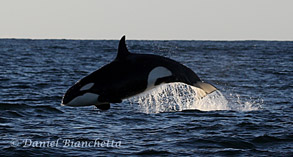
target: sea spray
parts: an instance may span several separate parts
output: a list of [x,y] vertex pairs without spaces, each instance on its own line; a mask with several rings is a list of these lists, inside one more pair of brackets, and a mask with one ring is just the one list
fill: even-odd
[[264,102],[265,101],[261,98],[257,98],[249,97],[242,96],[238,94],[234,91],[233,92],[228,94],[226,97],[228,99],[230,110],[241,111],[252,111],[262,109],[262,106]]
[[152,113],[167,112],[187,110],[194,109],[205,111],[218,110],[225,110],[229,109],[227,101],[220,91],[214,92],[202,98],[198,96],[199,90],[202,90],[195,87],[182,83],[170,83],[168,84],[164,84],[156,88],[149,91],[143,93],[132,98],[128,99],[132,104],[134,103],[138,104],[141,111],[145,113]]
[[187,110],[199,110],[204,111],[225,110],[248,111],[253,110],[257,110],[258,108],[255,102],[251,101],[241,101],[238,95],[236,102],[232,97],[233,101],[229,102],[222,93],[218,90],[205,96],[206,97],[200,97],[198,93],[199,93],[201,89],[182,83],[168,83],[170,84],[165,84],[158,86],[158,87],[128,99],[129,103],[134,105],[138,103],[139,110],[144,113],[148,113],[173,112]]

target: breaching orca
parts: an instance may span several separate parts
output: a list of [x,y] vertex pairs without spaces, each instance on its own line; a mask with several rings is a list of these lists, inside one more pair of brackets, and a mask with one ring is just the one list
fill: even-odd
[[120,41],[117,56],[115,60],[80,80],[70,88],[68,90],[63,97],[62,105],[71,106],[86,106],[93,105],[102,110],[110,109],[110,103],[121,103],[123,99],[133,96],[153,88],[163,83],[180,82],[202,89],[201,96],[202,97],[216,90],[215,87],[207,83],[202,82],[196,74],[192,70],[181,64],[173,60],[160,56],[148,54],[138,54],[130,53],[127,48],[125,42],[125,36],[123,36]]

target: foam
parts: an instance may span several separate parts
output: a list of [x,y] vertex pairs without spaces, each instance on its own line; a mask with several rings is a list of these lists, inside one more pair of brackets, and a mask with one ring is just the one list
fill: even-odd
[[240,101],[240,97],[238,97],[239,102],[232,102],[234,101],[229,102],[222,93],[218,90],[205,96],[204,98],[200,97],[201,89],[182,83],[171,83],[167,84],[163,84],[151,90],[138,95],[127,100],[132,104],[138,104],[139,110],[144,113],[148,113],[173,112],[187,110],[215,111],[216,110],[235,110],[246,111],[255,110],[259,108],[255,107],[253,102],[244,102]]

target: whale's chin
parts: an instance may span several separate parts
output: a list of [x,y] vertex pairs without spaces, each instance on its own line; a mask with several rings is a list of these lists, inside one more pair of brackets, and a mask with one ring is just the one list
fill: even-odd
[[99,105],[98,100],[99,95],[94,93],[85,93],[85,94],[78,96],[72,99],[72,100],[65,104],[62,101],[61,105],[64,106],[68,106],[77,107],[84,106]]

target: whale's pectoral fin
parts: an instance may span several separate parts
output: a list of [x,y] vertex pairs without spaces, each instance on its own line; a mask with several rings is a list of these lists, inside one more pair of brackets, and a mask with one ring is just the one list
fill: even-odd
[[120,103],[123,101],[119,98],[107,96],[99,96],[98,101],[100,102],[115,103]]
[[102,110],[106,110],[110,109],[110,103],[121,103],[122,101],[121,99],[113,97],[101,96],[99,96],[98,101],[98,102],[102,104],[99,104],[95,105],[98,109]]
[[199,93],[201,97],[203,97],[207,94],[209,94],[217,90],[213,85],[206,83],[198,81],[199,82],[197,82],[194,84],[192,85],[194,86],[203,90],[203,91]]
[[110,109],[110,104],[108,103],[105,104],[95,105],[98,109],[102,110],[106,110]]

